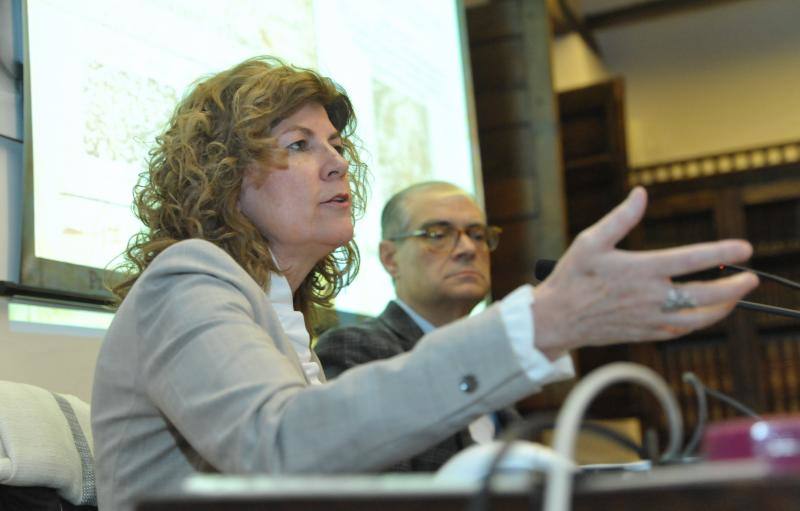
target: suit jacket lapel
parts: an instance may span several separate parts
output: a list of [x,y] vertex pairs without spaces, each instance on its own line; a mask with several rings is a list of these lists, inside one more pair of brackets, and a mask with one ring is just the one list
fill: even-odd
[[384,310],[378,318],[378,320],[398,337],[404,351],[410,351],[421,337],[423,336],[423,332],[410,316],[398,305],[394,301],[390,301]]

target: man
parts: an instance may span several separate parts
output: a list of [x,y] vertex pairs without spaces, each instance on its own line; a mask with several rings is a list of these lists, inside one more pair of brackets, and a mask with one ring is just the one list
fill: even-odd
[[[380,316],[357,325],[332,329],[321,336],[315,350],[329,379],[356,365],[401,354],[412,349],[425,333],[467,315],[488,294],[490,287],[490,267],[489,254],[497,245],[500,233],[498,228],[487,226],[484,213],[466,193],[454,185],[443,182],[425,182],[402,190],[388,201],[382,213],[382,240],[380,244],[380,260],[393,281],[397,299],[389,303]],[[472,443],[492,440],[498,425],[503,425],[517,417],[516,411],[510,409],[479,418],[466,430],[443,441],[432,448],[392,468],[397,471],[435,471],[454,454]]]

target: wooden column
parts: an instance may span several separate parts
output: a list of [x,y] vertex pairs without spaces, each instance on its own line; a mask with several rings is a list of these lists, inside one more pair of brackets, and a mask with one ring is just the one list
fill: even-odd
[[523,55],[526,66],[526,75],[531,141],[530,148],[538,215],[533,224],[533,233],[537,257],[558,258],[566,247],[566,216],[562,158],[557,99],[554,92],[550,57],[551,51],[552,28],[545,0],[532,0],[521,2]]
[[492,257],[492,294],[495,299],[501,298],[524,282],[533,282],[533,269],[537,259],[559,257],[565,246],[565,219],[557,110],[552,84],[550,66],[550,28],[544,0],[496,0],[467,10],[467,17],[487,215],[490,221],[504,229],[501,245]]

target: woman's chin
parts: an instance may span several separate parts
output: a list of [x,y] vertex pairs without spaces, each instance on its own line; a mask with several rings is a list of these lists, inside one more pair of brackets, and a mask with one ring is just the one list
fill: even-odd
[[335,236],[326,236],[326,239],[322,243],[326,248],[327,252],[329,253],[339,248],[347,245],[353,239],[353,235],[352,230],[348,233],[344,232],[339,235]]
[[337,237],[336,244],[337,248],[345,245],[349,243],[353,239],[354,235],[354,229],[351,223],[347,228],[343,228],[339,233]]

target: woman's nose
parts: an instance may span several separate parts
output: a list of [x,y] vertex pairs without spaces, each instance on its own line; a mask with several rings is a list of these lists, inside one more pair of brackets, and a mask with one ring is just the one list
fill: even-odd
[[325,177],[328,178],[344,177],[347,173],[349,167],[349,163],[339,151],[332,147],[329,149],[330,153],[330,158],[325,167]]

